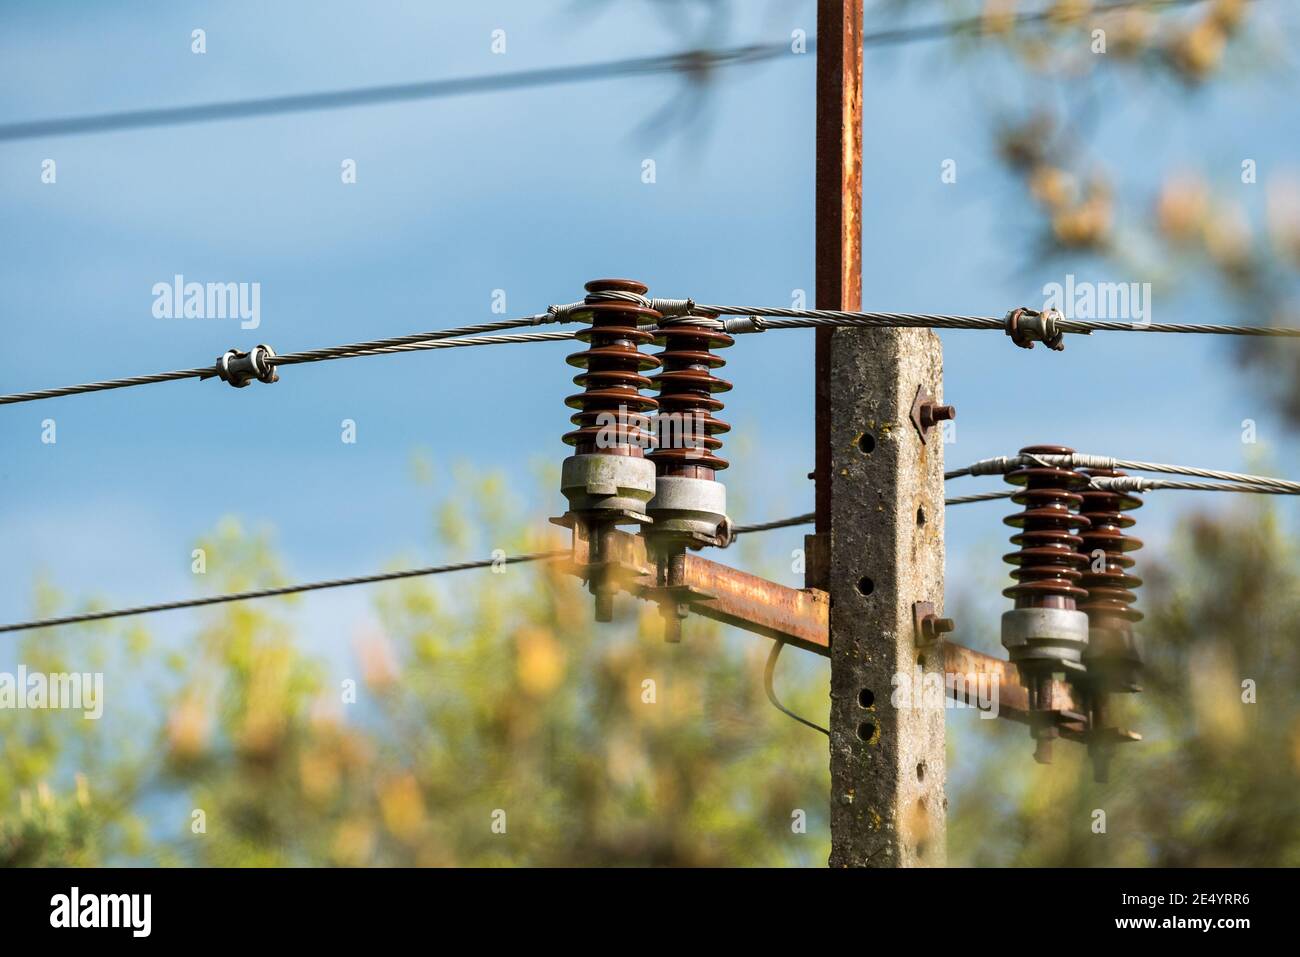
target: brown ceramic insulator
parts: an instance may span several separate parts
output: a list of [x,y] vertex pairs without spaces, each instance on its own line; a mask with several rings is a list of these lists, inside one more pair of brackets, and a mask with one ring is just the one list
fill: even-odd
[[[1086,478],[1075,470],[1029,464],[1006,475],[1007,482],[1022,487],[1011,497],[1014,503],[1024,506],[1023,510],[1004,519],[1004,523],[1021,530],[1010,539],[1020,550],[1003,556],[1005,561],[1018,567],[1011,573],[1016,584],[1004,590],[1003,595],[1014,599],[1016,608],[1034,607],[1074,610],[1089,594],[1079,584],[1086,557],[1081,553],[1082,539],[1076,532],[1088,525],[1088,519],[1076,512],[1083,499],[1077,490],[1088,483]],[[1073,450],[1062,446],[1039,445],[1022,448],[1021,454],[1058,455],[1070,454]]]
[[659,405],[654,398],[640,394],[652,384],[643,372],[660,367],[660,359],[639,350],[654,337],[640,326],[653,324],[661,318],[659,313],[637,302],[605,300],[601,293],[621,292],[644,296],[648,287],[632,280],[608,279],[588,281],[584,308],[574,311],[573,318],[591,322],[575,336],[590,345],[587,350],[567,356],[566,363],[584,370],[572,380],[585,391],[565,398],[566,405],[577,410],[570,421],[579,428],[564,435],[565,443],[575,446],[575,454],[611,454],[641,457],[652,444],[648,414]]
[[666,348],[657,355],[664,369],[652,379],[653,387],[659,391],[659,416],[656,422],[657,448],[648,456],[656,465],[657,474],[712,479],[716,471],[727,468],[729,463],[715,454],[723,444],[717,435],[727,432],[731,426],[714,416],[725,405],[714,395],[731,390],[732,384],[714,375],[712,371],[725,365],[725,360],[711,351],[731,346],[735,340],[724,332],[687,321],[669,323],[658,330],[654,341]]
[[[1135,524],[1135,518],[1125,513],[1142,506],[1142,500],[1131,493],[1104,490],[1086,489],[1081,492],[1083,501],[1079,512],[1089,520],[1089,526],[1081,531],[1080,552],[1085,560],[1083,574],[1079,583],[1089,594],[1077,607],[1086,612],[1092,625],[1098,627],[1117,620],[1131,623],[1142,620],[1144,614],[1130,606],[1137,600],[1134,591],[1143,581],[1129,572],[1136,562],[1127,554],[1141,548],[1143,542],[1125,532]],[[1081,473],[1090,477],[1122,477],[1125,473],[1116,470],[1085,469]],[[1099,554],[1104,553],[1104,567],[1097,571]]]

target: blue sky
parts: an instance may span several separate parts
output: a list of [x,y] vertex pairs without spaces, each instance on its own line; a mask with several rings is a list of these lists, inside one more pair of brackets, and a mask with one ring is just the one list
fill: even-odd
[[[813,284],[813,59],[796,56],[725,73],[712,91],[706,122],[683,133],[643,129],[643,121],[684,93],[675,78],[652,77],[292,116],[0,143],[0,318],[4,331],[0,391],[9,392],[206,364],[226,349],[268,342],[279,352],[489,320],[493,289],[506,290],[510,316],[577,299],[586,279],[614,274],[646,280],[655,295],[779,305]],[[367,573],[401,556],[420,562],[453,557],[432,532],[430,492],[410,480],[412,451],[426,450],[445,493],[454,461],[502,471],[531,496],[534,464],[563,458],[570,376],[563,344],[412,354],[288,368],[272,387],[184,382],[0,408],[1,620],[28,616],[34,582],[48,578],[73,598],[129,604],[194,594],[189,551],[224,515],[273,528],[290,577],[302,580]],[[606,60],[681,49],[685,40],[639,2],[605,12],[557,3],[175,3],[122,6],[9,2],[0,13],[0,122],[394,83]],[[978,84],[942,45],[868,53],[865,97],[864,305],[869,309],[999,315],[1072,272],[1081,280],[1142,281],[1081,261],[1034,266],[1032,219],[991,152],[988,94],[1011,75],[991,68]],[[1100,453],[1229,468],[1268,464],[1294,478],[1300,463],[1276,416],[1228,360],[1223,339],[1116,335],[1073,339],[1064,354],[1016,350],[998,333],[945,332],[945,397],[960,409],[950,466],[1049,440]],[[1300,167],[1293,84],[1247,74],[1192,96],[1159,84],[1108,102],[1089,146],[1139,196],[1172,169],[1194,165],[1220,190],[1238,190],[1241,158],[1255,158],[1262,177]],[[763,520],[811,509],[812,333],[777,332],[744,338],[727,354],[729,449],[744,449],[726,478],[747,490],[734,507],[738,522]],[[179,273],[193,280],[261,283],[262,325],[154,319],[152,286]],[[1005,506],[978,504],[947,515],[949,597],[1001,580]],[[321,650],[342,650],[373,613],[366,589],[317,593],[293,612]],[[783,42],[796,27],[815,33],[813,3],[741,5],[724,42]],[[1222,304],[1200,285],[1157,291],[1154,320],[1216,321]],[[1181,510],[1229,503],[1154,493],[1142,515],[1143,536],[1158,547]],[[150,622],[161,636],[189,635],[202,613],[175,612]],[[1085,410],[1037,400],[1066,382],[1093,394]],[[765,538],[765,554],[788,555],[801,530]],[[536,507],[538,523],[563,508],[558,489]],[[1260,14],[1292,28],[1274,0],[1260,0]],[[1242,419],[1258,421],[1259,444],[1241,444]],[[358,183],[341,184],[340,162],[356,159]],[[940,163],[957,160],[958,183],[940,183]],[[207,54],[190,52],[193,28],[207,30]],[[357,444],[340,442],[341,420],[357,422]],[[506,30],[507,54],[491,54],[490,33]],[[57,444],[41,444],[43,419],[57,421]],[[40,181],[44,159],[57,160],[57,184]],[[657,183],[641,183],[643,159],[656,160]]]

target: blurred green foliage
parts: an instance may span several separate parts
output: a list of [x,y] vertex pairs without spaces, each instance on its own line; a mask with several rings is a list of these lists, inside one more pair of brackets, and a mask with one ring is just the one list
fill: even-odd
[[[1300,684],[1300,572],[1294,539],[1287,535],[1270,503],[1254,503],[1214,516],[1193,512],[1182,521],[1170,555],[1138,552],[1139,572],[1146,580],[1138,599],[1148,618],[1139,625],[1146,663],[1143,693],[1115,699],[1125,707],[1127,724],[1143,733],[1144,741],[1120,747],[1108,785],[1094,783],[1082,748],[1058,745],[1056,763],[1040,767],[1031,761],[1027,734],[1019,727],[978,728],[998,739],[970,786],[954,796],[950,838],[951,863],[981,865],[1094,866],[1297,866],[1300,862],[1300,700],[1296,692]],[[1106,833],[1093,833],[1094,811],[1105,811]]]
[[[626,603],[618,623],[594,628],[581,586],[551,569],[535,564],[378,588],[379,629],[357,636],[352,674],[331,671],[290,624],[291,598],[220,607],[205,614],[203,627],[180,648],[155,648],[144,621],[33,633],[20,656],[31,671],[105,671],[110,711],[99,723],[69,712],[0,710],[0,864],[395,865],[823,864],[828,852],[825,740],[770,709],[760,688],[766,643],[692,618],[682,645],[664,646],[652,611]],[[1059,745],[1053,766],[1035,766],[1024,729],[1001,722],[949,720],[951,763],[976,766],[950,782],[950,861],[978,865],[1300,865],[1300,712],[1297,708],[1300,563],[1273,509],[1254,507],[1185,519],[1176,547],[1159,562],[1142,552],[1146,691],[1125,704],[1144,741],[1121,750],[1108,785],[1094,784],[1081,748]],[[1077,92],[1113,68],[1135,83],[1168,74],[1193,87],[1217,75],[1246,15],[1244,0],[1217,0],[1177,17],[1134,8],[1107,15],[1113,55],[1101,59],[1074,40],[1092,24],[1077,14],[1083,0],[1060,0],[1045,32],[1011,30],[1014,0],[929,4],[948,14],[982,13],[1042,100],[999,124],[999,152],[1044,218],[1047,250],[1131,260],[1117,222],[1132,230],[1147,216],[1120,216],[1122,193],[1077,141],[1088,137],[1052,102],[1058,82]],[[1294,181],[1271,182],[1262,241],[1236,200],[1213,196],[1199,175],[1183,173],[1163,184],[1152,230],[1175,260],[1215,266],[1248,316],[1279,312],[1300,260]],[[465,475],[435,524],[443,551],[534,550],[551,544],[518,530],[537,527],[502,495],[504,482]],[[213,592],[287,582],[267,538],[227,521],[201,544],[213,559]],[[827,712],[825,663],[792,667],[790,652],[782,666],[782,694],[797,711],[822,722]],[[1296,422],[1299,376],[1261,377]],[[1266,368],[1294,373],[1294,352],[1246,352]],[[52,614],[65,602],[46,586],[34,602],[36,615]],[[476,509],[458,506],[470,487],[479,492]],[[1106,812],[1106,833],[1093,833],[1094,811]],[[1243,680],[1255,682],[1256,702],[1243,702]],[[1266,60],[1248,46],[1242,59],[1254,65]]]
[[[208,865],[766,865],[823,863],[828,852],[825,796],[830,785],[824,740],[771,709],[761,688],[766,643],[693,619],[682,645],[665,645],[654,609],[626,598],[615,624],[593,626],[590,597],[574,578],[542,563],[404,582],[375,590],[378,627],[355,636],[352,669],[333,675],[286,622],[287,598],[217,607],[187,647],[171,655],[158,709],[129,723],[83,721],[79,713],[0,711],[6,775],[0,778],[0,864],[147,863]],[[504,481],[463,471],[433,523],[443,551],[476,555],[553,547],[503,494]],[[267,541],[228,521],[205,541],[211,590],[225,591],[285,582]],[[122,692],[158,666],[139,659],[105,666],[110,712],[124,706]],[[37,653],[67,639],[45,632],[26,640],[28,667],[89,667]],[[824,678],[787,695],[799,709],[826,708]],[[76,636],[80,653],[121,640],[108,628]],[[800,671],[786,661],[780,681]],[[131,741],[143,744],[144,757],[130,754]]]
[[[32,669],[105,671],[109,711],[99,723],[68,712],[0,711],[0,862],[11,865],[154,863],[182,865],[822,865],[828,852],[825,739],[776,713],[764,700],[761,675],[768,643],[692,618],[683,644],[664,645],[653,609],[626,599],[618,622],[595,628],[582,586],[552,566],[540,564],[401,583],[376,590],[377,627],[357,635],[350,669],[332,673],[287,621],[290,598],[218,607],[182,649],[157,654],[141,624],[39,633],[27,639],[22,660]],[[978,865],[1295,865],[1300,862],[1300,716],[1296,704],[1300,564],[1272,509],[1254,506],[1218,516],[1192,515],[1165,563],[1143,562],[1147,691],[1130,699],[1128,719],[1146,738],[1120,752],[1110,785],[1093,784],[1081,747],[1060,745],[1055,765],[1035,766],[1023,727],[992,721],[950,723],[953,758],[978,767],[950,786],[950,861]],[[509,552],[546,548],[494,480],[462,473],[435,522],[445,549],[486,551],[469,531]],[[267,538],[227,521],[205,542],[217,591],[284,582]],[[789,654],[781,669],[782,693],[798,711],[823,721],[827,708],[826,665]],[[1245,679],[1256,682],[1257,704],[1241,700]],[[1106,834],[1093,833],[1094,810],[1107,812]],[[37,607],[49,612],[59,598],[46,588]],[[476,487],[481,497],[473,509],[461,505]],[[120,689],[141,686],[135,702]]]

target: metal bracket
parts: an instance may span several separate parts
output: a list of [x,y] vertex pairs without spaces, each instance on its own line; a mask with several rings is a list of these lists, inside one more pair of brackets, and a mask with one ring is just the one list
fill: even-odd
[[829,533],[816,533],[804,536],[805,587],[827,590],[829,581]]

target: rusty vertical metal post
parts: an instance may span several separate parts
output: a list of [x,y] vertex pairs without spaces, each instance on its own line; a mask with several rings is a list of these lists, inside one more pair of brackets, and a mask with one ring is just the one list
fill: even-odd
[[[939,647],[925,647],[913,633],[912,604],[929,600],[941,614],[943,597],[943,438],[940,428],[923,431],[911,416],[920,394],[942,395],[941,351],[937,337],[926,329],[827,329],[816,332],[816,532],[808,547],[809,584],[830,592],[831,692],[830,737],[832,867],[943,865],[946,851],[944,696],[926,701],[921,674],[942,678],[943,656]],[[819,308],[861,309],[862,0],[818,0],[816,303]],[[912,686],[914,707],[896,707],[891,700],[898,677]]]
[[[853,311],[861,308],[862,106],[862,50],[863,0],[818,0],[817,41],[815,191],[815,304],[817,308]],[[825,588],[825,551],[818,552],[830,530],[830,383],[832,327],[815,330],[815,528],[807,586]]]

